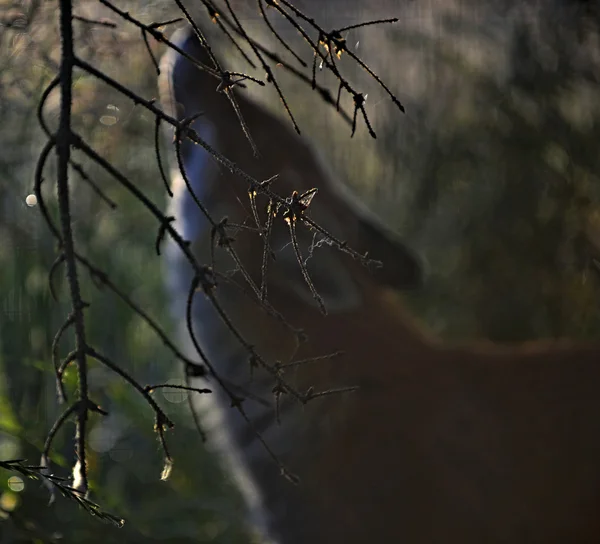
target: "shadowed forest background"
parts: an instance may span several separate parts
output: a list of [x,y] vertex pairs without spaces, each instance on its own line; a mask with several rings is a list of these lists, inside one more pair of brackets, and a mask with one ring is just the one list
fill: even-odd
[[[357,136],[350,140],[350,129],[306,87],[283,75],[284,90],[303,131],[330,161],[331,170],[351,186],[423,257],[427,272],[426,286],[405,299],[415,316],[448,341],[478,339],[511,342],[543,338],[600,339],[600,205],[600,49],[597,12],[586,2],[478,2],[441,0],[402,2],[376,1],[364,12],[355,0],[342,15],[337,2],[304,2],[298,4],[328,27],[379,17],[400,16],[399,24],[350,32],[346,39],[391,87],[407,109],[404,116],[394,111],[380,89],[363,74],[354,74],[368,95],[367,108],[379,138],[372,140],[360,122]],[[58,57],[57,3],[0,1],[0,460],[25,458],[35,465],[49,428],[59,413],[51,361],[51,341],[69,309],[64,282],[58,281],[59,302],[51,298],[47,278],[56,248],[35,206],[29,206],[34,166],[43,138],[36,119],[36,106],[44,87],[55,76]],[[100,522],[61,497],[47,509],[48,493],[37,483],[0,471],[0,542],[246,542],[241,501],[207,449],[193,432],[183,392],[166,392],[163,404],[178,426],[169,435],[175,468],[169,482],[160,481],[162,462],[150,411],[121,381],[98,366],[90,370],[90,388],[111,416],[91,420],[89,437],[92,498],[106,509],[128,520],[122,530]],[[97,168],[89,166],[89,175],[118,206],[114,211],[75,175],[71,175],[75,239],[108,272],[115,283],[169,329],[160,258],[155,253],[156,224],[137,202]],[[105,157],[109,158],[157,203],[168,199],[154,159],[154,117],[89,76],[76,76],[73,123]],[[145,383],[181,382],[181,371],[159,339],[122,303],[81,274],[84,299],[91,303],[86,322],[91,340]],[[111,17],[116,29],[75,22],[79,54],[147,98],[157,97],[155,69],[138,31],[94,1],[75,2],[75,13],[92,18]],[[117,4],[147,23],[177,17],[176,9],[167,2]],[[72,435],[69,425],[55,440],[55,461],[71,467]],[[260,35],[260,22],[252,3],[242,3],[241,18]],[[221,43],[221,57],[230,67],[248,70],[227,44]],[[279,104],[269,90],[252,87],[253,98],[274,107]],[[58,95],[52,95],[45,114],[51,120],[57,117]],[[165,50],[150,39],[155,56]]]

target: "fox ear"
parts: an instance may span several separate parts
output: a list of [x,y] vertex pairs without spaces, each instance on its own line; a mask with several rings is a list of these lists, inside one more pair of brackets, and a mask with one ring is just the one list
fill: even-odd
[[411,250],[392,232],[376,219],[368,216],[361,216],[358,220],[358,246],[360,250],[368,252],[369,257],[382,263],[381,267],[373,268],[372,273],[374,278],[380,283],[399,290],[413,289],[422,286],[424,279],[424,273],[421,261],[415,253]]
[[[335,187],[336,214],[330,207],[331,197],[320,200],[318,193],[310,207],[310,214],[322,227],[340,240],[348,240],[353,249],[380,263],[369,266],[369,272],[376,283],[398,290],[413,289],[422,286],[424,274],[420,258],[362,204],[340,187]],[[352,269],[347,261],[353,258],[336,249],[304,225],[299,224],[296,229],[297,244],[308,274],[317,292],[322,298],[328,312],[332,313],[348,311],[362,304],[361,289],[354,278]],[[273,228],[271,246],[277,258],[270,270],[270,281],[300,297],[305,303],[317,306],[315,298],[303,274],[287,228]],[[329,183],[323,187],[328,194],[333,184],[329,176]],[[287,177],[292,175],[288,172],[284,172]]]
[[[307,177],[310,185],[318,187],[318,192],[310,206],[309,215],[340,240],[347,241],[351,248],[363,254],[367,253],[370,259],[381,262],[382,266],[370,268],[375,282],[397,290],[413,289],[422,286],[424,279],[424,272],[421,260],[416,253],[403,243],[399,236],[389,229],[376,214],[369,210],[365,203],[344,184],[340,182],[318,150],[303,144],[303,160],[302,167],[290,168],[282,174],[292,181],[296,175],[299,179],[293,186],[307,188]],[[299,173],[303,172],[304,180]]]

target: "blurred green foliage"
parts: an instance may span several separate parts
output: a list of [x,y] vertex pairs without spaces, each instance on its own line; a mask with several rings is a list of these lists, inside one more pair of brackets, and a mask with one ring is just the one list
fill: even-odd
[[[372,56],[373,64],[407,105],[407,116],[390,115],[374,89],[369,92],[379,139],[373,143],[360,130],[355,141],[342,140],[350,133],[328,110],[317,117],[305,87],[290,87],[292,103],[302,120],[302,128],[332,161],[334,170],[343,175],[428,261],[428,287],[407,300],[417,315],[447,339],[475,337],[506,341],[565,336],[583,339],[600,338],[599,279],[592,260],[600,256],[599,72],[597,26],[579,36],[581,29],[549,20],[473,18],[463,14],[440,18],[434,29],[425,20],[409,19],[400,27],[362,41],[361,50]],[[0,28],[0,236],[0,459],[23,458],[37,465],[44,438],[61,409],[56,400],[50,349],[53,337],[70,310],[65,285],[58,279],[58,302],[49,295],[47,275],[55,256],[54,244],[35,207],[27,206],[37,154],[43,141],[34,110],[45,84],[53,77],[57,56],[56,4],[0,2],[3,20],[17,23]],[[156,395],[177,425],[167,436],[176,465],[169,482],[160,481],[162,461],[150,411],[128,386],[102,368],[92,364],[90,378],[94,399],[110,412],[109,418],[92,417],[90,428],[91,498],[127,521],[123,530],[98,522],[62,498],[48,508],[48,492],[36,482],[15,480],[15,475],[0,470],[0,542],[247,542],[241,530],[242,505],[232,486],[194,432],[184,403]],[[89,175],[119,207],[113,211],[74,173],[71,187],[77,243],[119,286],[169,329],[160,258],[153,252],[157,226],[140,205],[97,167],[85,164]],[[74,109],[77,128],[102,155],[109,158],[159,205],[166,199],[153,152],[153,117],[87,75],[76,76]],[[82,271],[82,292],[91,305],[85,316],[90,341],[146,384],[181,378],[181,369],[147,326],[106,289],[100,291]],[[156,74],[139,34],[120,22],[116,31],[78,23],[77,39],[82,56],[147,97],[155,96]],[[68,424],[55,440],[55,470],[66,477],[73,462],[73,426]],[[127,3],[133,14],[148,20],[164,20],[174,15],[166,5]],[[92,2],[77,2],[79,15],[107,16]],[[46,170],[45,193],[53,206],[53,165]],[[58,96],[51,96],[45,118],[56,122]],[[67,335],[61,343],[61,356],[68,352],[73,336]],[[75,387],[75,374],[69,375],[71,394]]]
[[[405,232],[423,248],[431,267],[433,289],[426,304],[430,309],[440,297],[444,300],[428,316],[462,314],[465,321],[442,318],[442,328],[451,336],[478,336],[498,341],[512,342],[545,337],[598,338],[600,330],[600,316],[598,272],[593,261],[599,256],[600,160],[598,149],[600,130],[598,39],[597,26],[574,8],[575,3],[564,2],[539,13],[523,10],[504,23],[495,19],[476,27],[456,16],[445,18],[446,35],[432,44],[435,67],[431,89],[444,88],[444,109],[411,141],[407,140],[397,171],[411,172],[411,159],[424,149],[418,180],[408,179],[415,189],[403,201]],[[393,39],[400,49],[420,36],[397,32]],[[481,51],[500,51],[494,64]],[[391,126],[386,141],[399,137]]]
[[[91,416],[89,433],[92,500],[127,521],[122,529],[101,522],[60,496],[50,507],[48,491],[39,483],[0,469],[0,542],[8,544],[20,542],[129,543],[154,541],[180,543],[241,541],[243,513],[240,500],[195,431],[183,395],[159,391],[154,395],[177,425],[167,436],[175,467],[168,482],[160,481],[163,455],[153,430],[153,413],[127,384],[98,364],[90,364],[91,397],[110,413],[109,417]],[[26,205],[26,197],[32,192],[35,161],[43,140],[34,113],[43,88],[54,74],[49,67],[56,58],[56,5],[38,5],[29,26],[1,30],[0,83],[2,125],[0,166],[0,459],[22,458],[37,466],[46,434],[64,407],[57,404],[51,355],[51,341],[71,309],[62,268],[54,275],[59,301],[49,296],[48,273],[56,255],[55,246],[36,208]],[[154,249],[157,226],[146,211],[100,169],[84,162],[87,173],[119,207],[113,211],[73,172],[71,184],[76,243],[123,290],[169,331],[168,306],[163,289],[161,262]],[[88,76],[77,76],[74,106],[76,127],[96,149],[139,185],[161,208],[167,200],[157,167],[153,150],[154,118]],[[182,379],[182,368],[152,331],[107,289],[99,289],[81,269],[82,296],[91,305],[85,316],[89,341],[145,384]],[[156,75],[142,41],[124,28],[113,31],[76,23],[81,54],[148,98],[156,95]],[[68,423],[57,436],[52,457],[54,473],[69,478],[72,464],[74,424]],[[54,164],[47,166],[43,190],[54,208]],[[77,13],[94,17],[94,2],[77,2]],[[45,116],[54,125],[58,96],[51,96]],[[60,343],[61,357],[73,349],[73,336],[69,332]],[[77,376],[72,368],[67,375],[67,392],[74,396]],[[128,51],[126,61],[119,60],[124,49]]]

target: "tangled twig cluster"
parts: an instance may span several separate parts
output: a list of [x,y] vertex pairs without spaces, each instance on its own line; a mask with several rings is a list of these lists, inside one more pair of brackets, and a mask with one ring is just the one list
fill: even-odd
[[[40,467],[29,467],[19,462],[5,462],[2,466],[29,476],[41,477],[102,519],[121,523],[120,519],[102,512],[86,498],[89,489],[86,444],[87,425],[90,413],[108,415],[91,396],[88,384],[89,362],[99,363],[120,377],[141,395],[154,414],[156,431],[163,450],[165,462],[162,477],[167,478],[173,463],[164,433],[174,425],[152,396],[155,390],[171,387],[199,394],[209,394],[211,390],[192,387],[191,378],[206,375],[228,395],[232,406],[252,426],[242,404],[249,393],[221,377],[202,349],[194,334],[191,312],[192,302],[198,290],[208,298],[219,315],[246,351],[251,366],[265,369],[274,379],[273,391],[276,408],[282,395],[289,395],[303,405],[321,396],[354,390],[341,388],[318,392],[297,390],[285,380],[284,372],[287,367],[336,356],[337,353],[314,358],[310,361],[270,362],[238,330],[214,295],[220,282],[229,279],[209,264],[198,262],[187,241],[173,225],[173,217],[168,217],[138,186],[95,150],[72,128],[73,72],[80,71],[96,78],[154,115],[156,159],[167,193],[171,194],[160,151],[160,126],[165,123],[175,128],[175,150],[181,174],[197,205],[212,226],[212,248],[223,247],[232,258],[243,277],[249,295],[273,317],[287,324],[285,318],[269,303],[266,276],[270,249],[268,241],[275,221],[285,221],[302,275],[321,311],[326,314],[326,308],[310,277],[297,238],[297,228],[308,228],[328,243],[365,264],[373,264],[367,254],[358,253],[310,218],[310,203],[317,195],[318,187],[301,194],[279,195],[270,187],[273,179],[257,180],[246,173],[202,139],[191,126],[192,118],[180,122],[168,115],[151,99],[145,99],[78,55],[73,30],[73,24],[99,25],[109,31],[119,25],[106,19],[95,20],[74,14],[72,0],[60,0],[61,57],[59,73],[44,91],[38,107],[38,119],[48,139],[40,154],[35,173],[35,192],[40,210],[58,246],[58,255],[50,270],[51,291],[54,297],[53,278],[61,267],[65,268],[72,310],[54,337],[52,351],[59,402],[68,405],[47,435]],[[327,30],[286,0],[257,0],[257,8],[266,26],[301,69],[296,68],[250,36],[229,0],[220,8],[212,0],[202,0],[207,16],[244,56],[251,67],[251,54],[266,73],[266,83],[243,73],[227,71],[221,66],[207,38],[180,0],[174,0],[183,17],[161,22],[143,23],[108,0],[98,0],[122,21],[138,27],[157,73],[159,65],[149,44],[151,38],[174,49],[218,81],[218,90],[227,96],[254,153],[258,152],[235,99],[234,88],[246,84],[273,85],[296,131],[300,129],[271,66],[279,64],[315,90],[324,101],[337,109],[350,124],[354,135],[359,111],[370,134],[376,137],[365,108],[365,97],[341,73],[340,58],[344,53],[379,83],[401,112],[404,108],[389,89],[347,45],[342,33],[363,26],[391,23],[396,19],[387,19]],[[75,244],[70,195],[70,172],[75,171],[112,209],[117,206],[86,173],[85,164],[74,159],[73,154],[83,155],[86,161],[98,165],[139,201],[158,222],[156,250],[159,254],[161,243],[167,235],[177,244],[194,271],[194,278],[189,289],[186,316],[188,332],[199,357],[197,362],[185,356],[155,319],[111,280],[109,274],[90,261]],[[86,334],[85,315],[88,306],[80,290],[79,275],[86,270],[96,284],[106,288],[127,304],[154,331],[183,367],[187,382],[185,386],[166,384],[144,386],[118,363],[91,345]],[[251,228],[264,239],[261,285],[255,284],[236,251],[235,240],[229,230],[243,227],[213,218],[193,190],[182,165],[181,144],[184,137],[199,145],[247,186],[256,226]],[[70,417],[76,422],[75,464],[71,486],[49,473],[53,439]],[[183,19],[189,23],[208,53],[212,66],[208,66],[190,57],[166,38],[161,29]],[[277,32],[268,15],[269,10],[288,21],[304,40],[313,56],[312,68]],[[51,214],[43,190],[45,166],[54,151],[57,157],[58,222]],[[57,131],[52,130],[44,117],[44,107],[54,90],[60,90],[60,116]],[[338,81],[337,98],[317,82],[317,63],[331,72]],[[77,399],[68,399],[64,385],[65,370],[75,364],[78,378]],[[75,345],[65,358],[59,358],[59,344],[69,330],[74,330]],[[256,436],[285,476],[295,481],[260,434],[256,430]],[[259,193],[268,199],[266,220],[261,223],[256,207],[256,197]],[[350,95],[354,105],[353,115],[349,116],[340,109],[342,90]],[[291,327],[300,342],[307,339]]]

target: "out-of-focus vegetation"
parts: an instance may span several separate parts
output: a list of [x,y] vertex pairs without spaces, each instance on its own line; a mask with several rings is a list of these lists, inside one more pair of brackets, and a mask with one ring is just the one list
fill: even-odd
[[[327,109],[314,115],[318,99],[284,77],[302,129],[330,159],[333,171],[347,179],[427,260],[429,276],[427,287],[408,300],[418,316],[448,338],[480,337],[508,341],[547,337],[600,338],[600,282],[592,260],[600,254],[600,86],[600,54],[596,13],[583,14],[585,3],[566,0],[540,7],[536,2],[496,2],[474,9],[470,2],[440,0],[403,6],[388,2],[387,10],[351,11],[354,20],[401,13],[401,22],[391,30],[350,31],[348,37],[408,107],[406,115],[391,114],[385,98],[374,85],[367,92],[378,140],[372,142],[363,130],[350,142],[348,129]],[[36,156],[43,140],[34,112],[43,87],[54,75],[58,58],[55,2],[0,2],[0,235],[0,459],[25,458],[36,465],[47,432],[62,409],[57,405],[51,360],[51,340],[69,311],[65,284],[58,280],[59,301],[52,300],[46,276],[55,257],[53,243],[35,207],[28,207]],[[111,415],[92,419],[90,429],[92,498],[127,521],[123,530],[102,524],[62,498],[48,508],[48,492],[37,483],[0,471],[0,542],[7,542],[203,542],[242,542],[240,500],[194,432],[181,395],[168,393],[163,403],[178,425],[168,436],[176,466],[169,482],[160,482],[162,456],[152,428],[152,414],[128,386],[99,367],[91,367],[92,394]],[[114,211],[74,174],[72,185],[77,242],[118,284],[168,329],[168,305],[163,292],[160,258],[153,252],[157,226],[143,209],[98,168],[87,168],[93,179],[118,206]],[[75,124],[98,151],[131,177],[156,203],[167,201],[153,152],[154,118],[89,76],[78,76],[75,86]],[[82,273],[84,299],[91,303],[86,322],[92,342],[147,384],[180,379],[182,371],[152,332],[108,291],[100,290]],[[77,23],[78,45],[81,55],[147,97],[156,96],[156,73],[137,31],[111,16],[117,30]],[[147,22],[169,19],[175,12],[169,4],[127,2],[127,9]],[[67,426],[55,441],[57,471],[67,475],[72,462],[72,427]],[[93,18],[109,15],[93,2],[75,2],[76,13]],[[45,117],[55,122],[58,96],[52,96]],[[52,203],[52,169],[47,169],[45,191]],[[327,8],[321,15],[334,21],[341,11]],[[277,104],[268,91],[256,98]],[[317,14],[320,8],[304,0],[307,10]],[[70,336],[64,338],[60,354],[66,354]]]
[[[162,453],[153,429],[153,414],[128,385],[93,362],[90,371],[91,394],[110,415],[91,417],[89,431],[92,498],[106,510],[127,520],[122,530],[101,522],[60,496],[50,507],[48,491],[40,484],[0,469],[0,543],[9,544],[19,542],[127,543],[156,542],[240,542],[242,509],[231,487],[194,430],[183,395],[176,391],[156,392],[157,399],[177,425],[167,436],[175,466],[169,481],[161,482]],[[55,75],[54,64],[58,59],[57,6],[53,1],[38,4],[30,18],[18,6],[9,14],[0,7],[2,18],[17,17],[16,27],[0,29],[0,114],[2,118],[0,169],[0,459],[26,458],[30,464],[38,465],[45,436],[64,407],[57,404],[51,358],[51,341],[70,310],[62,268],[55,276],[59,302],[49,296],[48,273],[55,258],[55,246],[35,206],[29,208],[25,201],[33,187],[33,171],[43,138],[34,115],[43,87]],[[156,225],[140,205],[101,170],[86,164],[87,173],[118,206],[114,211],[73,173],[71,178],[76,240],[82,252],[108,273],[116,284],[169,330],[168,305],[163,292],[161,261],[155,252]],[[167,201],[164,187],[157,168],[153,150],[154,118],[89,76],[78,76],[75,84],[74,119],[77,128],[103,156],[109,158],[160,206]],[[81,273],[83,298],[90,303],[86,320],[90,341],[145,384],[182,380],[182,368],[147,326],[107,289],[99,290],[85,272]],[[140,36],[120,21],[116,30],[76,22],[78,47],[84,57],[148,98],[156,96],[156,74]],[[73,463],[73,424],[69,424],[56,436],[53,472],[68,477]],[[89,17],[108,16],[92,2],[75,2],[75,13]],[[161,6],[150,9],[133,2],[128,5],[139,16],[161,18]],[[46,170],[45,195],[54,204],[54,172],[51,166]],[[55,123],[59,95],[52,95],[45,117]],[[73,348],[71,333],[61,341],[61,357]],[[76,389],[74,368],[68,378],[71,396]]]

